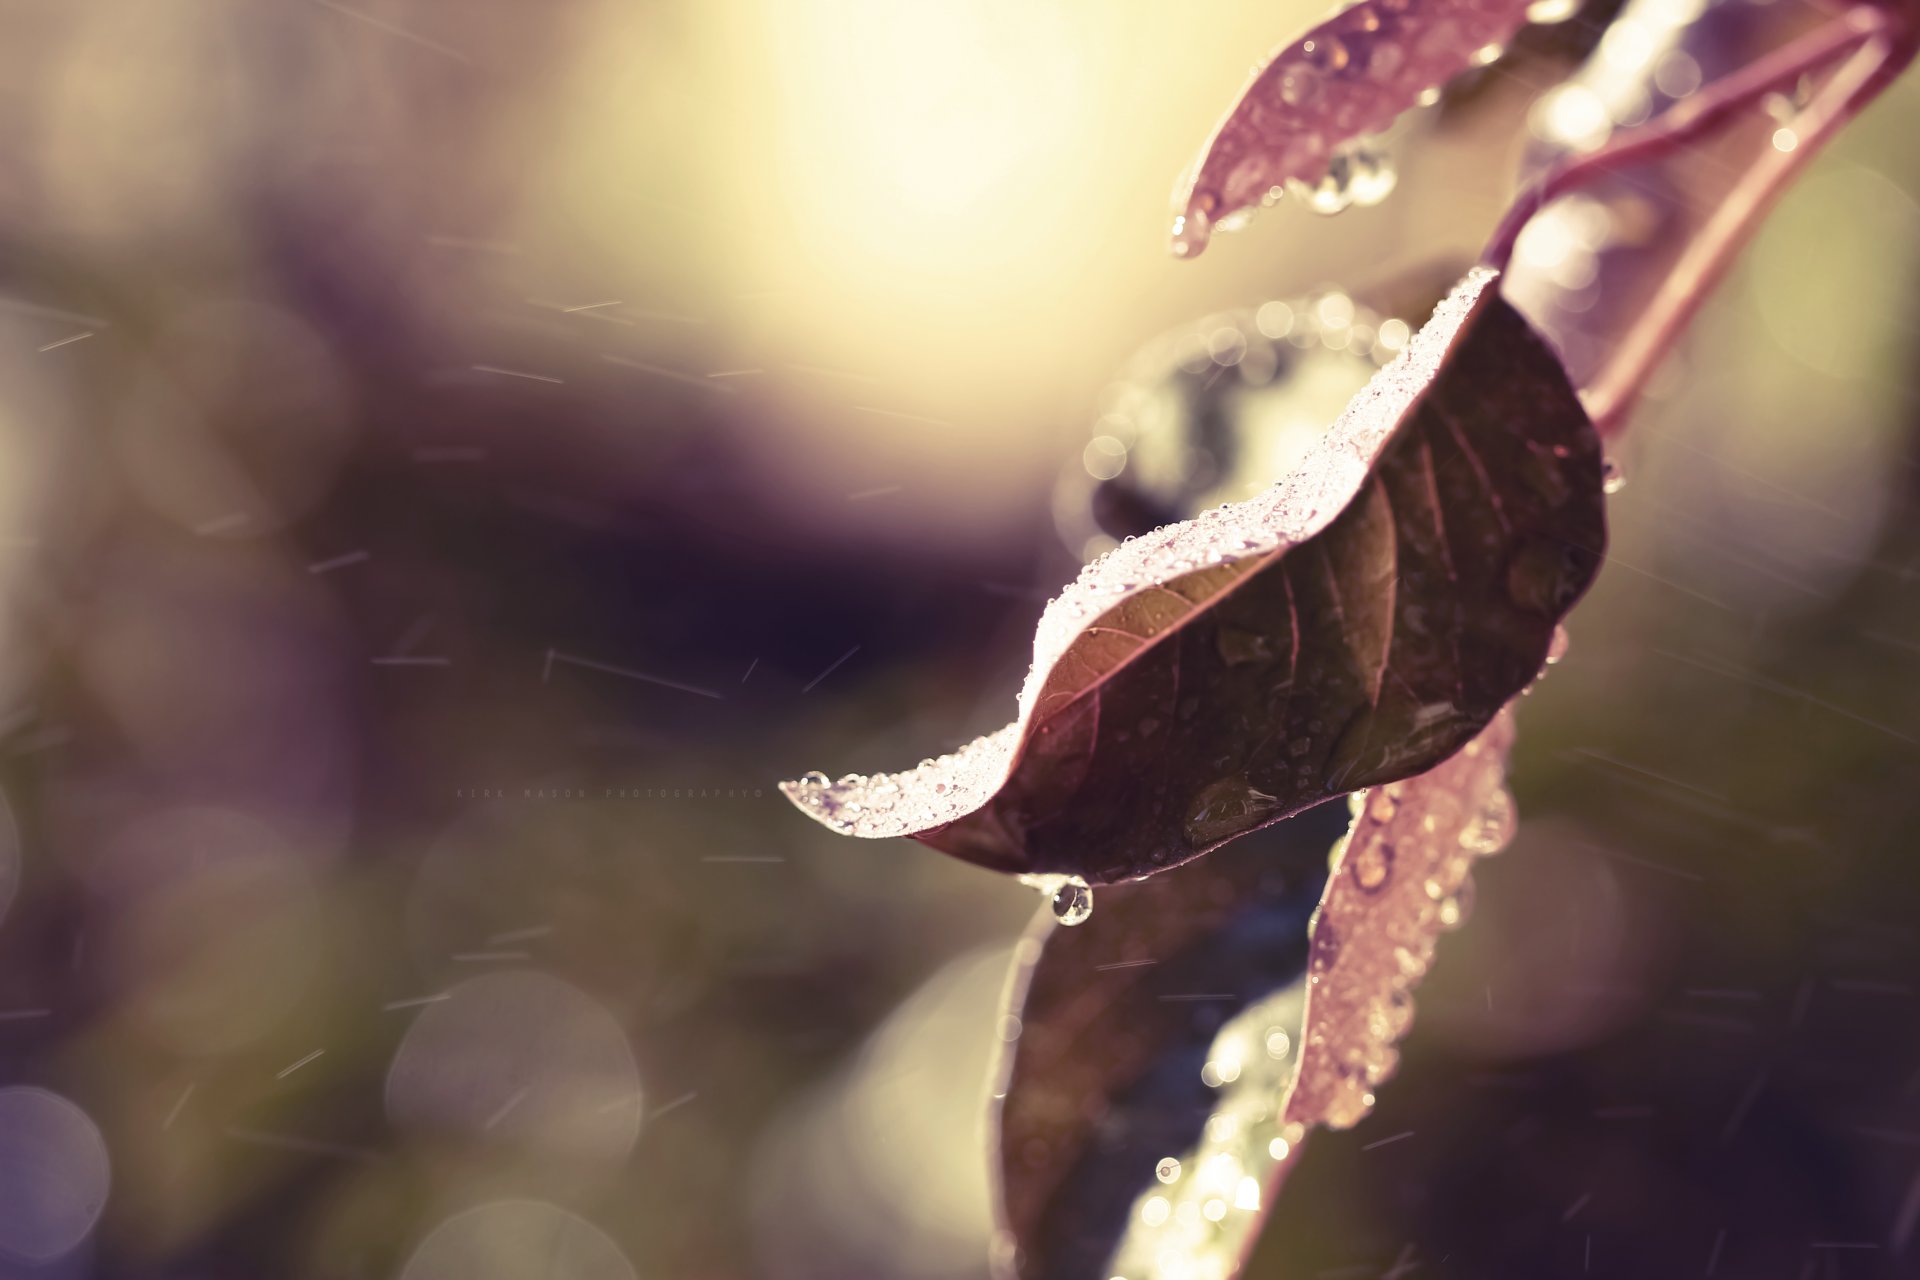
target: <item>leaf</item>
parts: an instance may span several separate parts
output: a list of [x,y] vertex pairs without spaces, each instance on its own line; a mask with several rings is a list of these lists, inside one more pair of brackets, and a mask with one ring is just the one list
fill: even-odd
[[1326,20],[1294,42],[1275,51],[1254,74],[1175,191],[1174,252],[1197,256],[1220,223],[1270,202],[1289,180],[1311,184],[1322,178],[1342,144],[1382,129],[1427,92],[1472,66],[1483,48],[1505,44],[1527,20],[1528,0],[1364,0]]
[[899,774],[781,784],[796,805],[839,832],[865,837],[909,836],[991,870],[1108,883],[1161,871],[1335,795],[1418,774],[1461,748],[1541,669],[1556,623],[1593,579],[1605,541],[1600,446],[1557,359],[1493,288],[1494,275],[1476,269],[1439,308],[1402,355],[1365,388],[1297,472],[1262,496],[1138,538],[1091,565],[1042,615],[1015,723],[951,755]]
[[1457,922],[1470,859],[1501,847],[1512,828],[1512,808],[1502,784],[1513,722],[1505,712],[1467,748],[1425,775],[1356,796],[1349,833],[1325,856],[1343,815],[1329,805],[1161,877],[1102,890],[1095,914],[1080,927],[1061,930],[1044,910],[1023,945],[1010,1000],[1020,1031],[1002,1057],[997,1118],[1002,1254],[1018,1276],[1059,1280],[1158,1276],[1167,1250],[1193,1275],[1228,1276],[1243,1261],[1313,1125],[1351,1126],[1397,1063],[1395,1043],[1412,1021],[1411,988],[1426,971],[1439,930]]

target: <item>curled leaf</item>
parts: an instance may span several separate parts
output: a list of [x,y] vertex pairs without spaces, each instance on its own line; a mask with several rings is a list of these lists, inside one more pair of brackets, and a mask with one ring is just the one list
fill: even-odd
[[1094,918],[1074,930],[1057,929],[1043,911],[1024,946],[1006,1025],[1021,1028],[1003,1055],[998,1110],[1001,1254],[1018,1276],[1062,1280],[1231,1275],[1249,1252],[1309,1129],[1356,1123],[1397,1063],[1395,1043],[1411,1025],[1413,986],[1428,968],[1439,931],[1459,921],[1471,858],[1498,849],[1512,829],[1512,808],[1502,783],[1513,722],[1505,712],[1461,752],[1422,776],[1355,796],[1351,826],[1327,864],[1340,810],[1327,806],[1161,877],[1104,890]]
[[908,836],[993,870],[1110,883],[1164,870],[1332,796],[1422,773],[1469,741],[1541,668],[1556,624],[1595,575],[1605,540],[1600,445],[1556,357],[1494,289],[1494,275],[1477,269],[1440,305],[1403,354],[1370,382],[1296,472],[1264,495],[1129,542],[1090,566],[1042,615],[1016,721],[954,754],[899,774],[784,783],[782,789],[802,810],[838,831],[864,837]]
[[1528,0],[1360,0],[1276,51],[1256,72],[1205,145],[1175,193],[1174,251],[1190,257],[1202,251],[1216,225],[1274,200],[1289,180],[1313,184],[1325,174],[1345,143],[1384,128],[1425,93],[1472,66],[1487,47],[1504,45],[1527,20]]

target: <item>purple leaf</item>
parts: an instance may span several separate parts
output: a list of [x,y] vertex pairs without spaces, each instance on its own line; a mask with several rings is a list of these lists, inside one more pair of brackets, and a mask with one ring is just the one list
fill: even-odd
[[1003,1057],[998,1111],[1001,1250],[1015,1274],[1040,1280],[1088,1280],[1157,1274],[1168,1250],[1195,1274],[1226,1278],[1243,1262],[1311,1127],[1349,1127],[1363,1116],[1398,1060],[1395,1045],[1412,1021],[1411,989],[1428,968],[1437,934],[1460,921],[1471,859],[1501,848],[1512,831],[1512,806],[1502,784],[1513,721],[1505,712],[1465,749],[1424,775],[1353,796],[1351,830],[1336,844],[1339,810],[1324,807],[1163,876],[1102,890],[1100,907],[1084,926],[1063,931],[1043,912],[1023,945],[1010,1001],[1020,1030]]
[[1558,620],[1593,579],[1605,540],[1600,445],[1556,357],[1499,296],[1492,273],[1476,269],[1437,310],[1400,357],[1362,391],[1298,471],[1262,496],[1134,540],[1091,565],[1042,615],[1016,721],[954,754],[899,774],[783,783],[783,791],[803,810],[841,833],[873,838],[909,835],[955,856],[1003,872],[1109,883],[1159,872],[1338,794],[1423,773],[1475,736],[1540,670]]
[[1320,179],[1343,144],[1382,129],[1427,92],[1474,65],[1482,49],[1505,44],[1527,20],[1528,0],[1361,0],[1275,52],[1255,74],[1216,129],[1175,192],[1174,250],[1187,257],[1202,252],[1215,226],[1276,199],[1288,180],[1310,183]]

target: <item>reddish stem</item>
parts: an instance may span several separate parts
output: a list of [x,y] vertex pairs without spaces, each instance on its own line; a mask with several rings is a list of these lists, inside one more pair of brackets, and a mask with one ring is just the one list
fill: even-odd
[[1486,263],[1504,270],[1524,225],[1547,204],[1615,172],[1668,155],[1724,127],[1743,110],[1844,55],[1851,55],[1792,123],[1796,143],[1788,152],[1769,146],[1745,170],[1705,224],[1692,238],[1609,362],[1584,393],[1592,419],[1603,436],[1617,431],[1645,380],[1778,197],[1825,143],[1877,96],[1914,56],[1914,29],[1888,11],[1862,4],[1677,104],[1644,126],[1622,133],[1601,149],[1572,161],[1531,187],[1508,209],[1482,257]]

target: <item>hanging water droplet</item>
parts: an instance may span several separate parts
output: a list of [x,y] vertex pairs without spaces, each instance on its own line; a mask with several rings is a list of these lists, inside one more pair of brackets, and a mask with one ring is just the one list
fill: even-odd
[[1070,927],[1080,925],[1090,918],[1093,907],[1093,896],[1091,888],[1080,877],[1070,877],[1055,890],[1051,902],[1053,914],[1061,925]]
[[1568,650],[1570,642],[1567,630],[1563,624],[1556,626],[1551,639],[1545,661],[1547,665],[1554,665],[1563,659]]
[[1377,205],[1389,196],[1397,184],[1397,173],[1389,155],[1382,150],[1363,146],[1353,150],[1349,155],[1348,186],[1354,204],[1365,206]]
[[1440,925],[1447,929],[1454,929],[1465,923],[1471,911],[1474,895],[1473,881],[1466,878],[1453,894],[1441,902],[1438,915]]
[[1155,1172],[1159,1181],[1164,1184],[1170,1184],[1178,1180],[1181,1175],[1181,1164],[1178,1159],[1171,1157],[1165,1157],[1158,1162]]
[[1624,472],[1614,460],[1608,459],[1603,462],[1603,492],[1609,495],[1616,494],[1624,488],[1626,481]]
[[1327,171],[1313,187],[1306,187],[1303,183],[1301,193],[1309,208],[1326,216],[1342,212],[1355,202],[1351,182],[1352,160],[1348,152],[1336,153],[1329,159]]
[[804,774],[800,780],[801,784],[812,789],[822,789],[831,785],[829,778],[822,771],[814,770]]
[[1330,73],[1337,73],[1345,68],[1350,60],[1350,52],[1345,43],[1337,37],[1330,36],[1304,42],[1302,50],[1320,70]]

